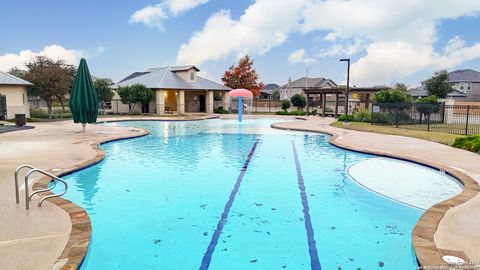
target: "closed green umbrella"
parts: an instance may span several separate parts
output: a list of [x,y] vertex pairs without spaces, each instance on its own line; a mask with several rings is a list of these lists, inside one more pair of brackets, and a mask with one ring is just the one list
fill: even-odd
[[75,123],[82,123],[84,133],[85,131],[85,125],[88,123],[95,123],[97,119],[99,104],[97,93],[87,66],[86,60],[82,58],[79,65],[75,79],[70,95],[69,106],[71,112]]

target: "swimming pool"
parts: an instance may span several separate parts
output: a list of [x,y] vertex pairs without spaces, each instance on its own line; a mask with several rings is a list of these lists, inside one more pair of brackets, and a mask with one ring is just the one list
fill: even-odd
[[102,144],[107,157],[98,164],[64,177],[70,184],[69,191],[63,196],[87,210],[92,223],[92,237],[89,250],[81,269],[415,269],[417,265],[411,242],[411,232],[422,211],[396,202],[370,192],[350,179],[346,170],[352,165],[375,156],[343,150],[329,144],[327,135],[270,129],[270,124],[278,121],[271,119],[248,119],[239,126],[235,120],[214,120],[191,122],[165,122],[145,121],[108,123],[108,125],[134,126],[150,130],[149,136]]

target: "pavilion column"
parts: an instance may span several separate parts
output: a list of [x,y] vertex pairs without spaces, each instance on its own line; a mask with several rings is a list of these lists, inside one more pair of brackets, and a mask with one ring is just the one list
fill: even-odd
[[185,112],[185,90],[178,90],[177,93],[177,114],[184,114]]
[[338,117],[338,113],[339,97],[339,93],[336,93],[335,96],[335,106],[334,117],[336,118]]
[[214,92],[210,90],[207,90],[206,95],[206,111],[208,114],[212,114],[214,111]]
[[228,92],[224,92],[223,95],[223,105],[224,109],[229,111],[230,109],[230,97],[228,96]]
[[158,115],[162,115],[165,114],[165,104],[164,95],[165,91],[163,90],[157,90],[156,93],[156,111]]
[[306,110],[308,116],[309,110],[309,93],[307,93],[306,96]]
[[326,93],[323,93],[322,96],[322,116],[325,117],[326,115]]
[[370,98],[370,94],[368,93],[366,94],[365,103],[365,109],[369,109]]

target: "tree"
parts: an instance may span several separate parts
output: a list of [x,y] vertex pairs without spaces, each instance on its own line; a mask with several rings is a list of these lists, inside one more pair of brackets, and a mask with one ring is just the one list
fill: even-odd
[[273,90],[271,94],[271,99],[275,100],[279,100],[280,98],[280,94],[279,90]]
[[406,84],[398,82],[393,85],[393,89],[399,90],[404,92],[408,92],[408,88]]
[[291,104],[289,100],[283,100],[282,103],[282,108],[286,113],[287,111],[290,107],[290,103]]
[[260,82],[260,83],[257,82],[259,78],[254,67],[253,66],[254,60],[247,55],[246,55],[240,59],[237,66],[233,65],[225,72],[222,78],[224,85],[234,89],[242,88],[250,90],[254,96],[259,96],[261,90],[264,86],[264,84]]
[[397,89],[386,89],[388,90],[383,90],[376,93],[372,96],[372,99],[374,103],[411,103],[412,98],[410,94],[406,91],[401,90]]
[[153,91],[145,86],[141,84],[135,84],[133,85],[124,87],[120,87],[117,91],[121,99],[122,103],[127,104],[129,108],[129,112],[132,112],[133,108],[134,108],[135,104],[139,103],[143,106],[147,104],[154,99],[155,95]]
[[306,105],[306,100],[304,96],[299,94],[296,94],[291,97],[291,102],[293,106],[297,107],[298,110],[302,110]]
[[135,84],[131,86],[132,91],[135,93],[136,101],[137,102],[144,106],[151,102],[155,97],[155,95],[153,91],[145,86],[146,85],[139,84]]
[[428,95],[433,95],[439,98],[443,99],[447,97],[449,93],[453,91],[452,84],[449,82],[448,77],[448,72],[445,70],[441,70],[443,71],[436,72],[433,77],[425,81],[425,85]]
[[424,116],[425,114],[425,119],[430,120],[430,116],[432,113],[436,113],[440,111],[440,104],[437,97],[433,95],[428,96],[420,98],[416,100],[416,108],[420,113],[420,123],[422,123],[423,114]]
[[101,106],[103,113],[105,113],[105,103],[111,101],[113,96],[113,92],[111,88],[110,87],[113,83],[111,79],[105,78],[101,79],[97,79],[94,83]]
[[34,96],[38,96],[46,102],[48,109],[48,114],[51,119],[52,116],[52,109],[53,101],[56,100],[60,103],[63,111],[65,111],[65,98],[69,93],[74,81],[76,73],[76,68],[72,65],[67,64],[62,60],[54,60],[44,56],[38,56],[30,62],[26,63],[27,69],[28,69],[24,78],[34,84],[29,92],[29,95]]
[[123,104],[127,104],[129,112],[133,112],[132,111],[136,103],[134,94],[130,86],[126,86],[124,87],[119,87],[117,91]]

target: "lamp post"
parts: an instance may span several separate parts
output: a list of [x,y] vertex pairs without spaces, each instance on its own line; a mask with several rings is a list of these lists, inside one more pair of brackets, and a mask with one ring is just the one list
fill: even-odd
[[347,67],[347,84],[345,98],[345,115],[348,116],[348,108],[349,90],[349,85],[350,67],[350,58],[346,58],[344,59],[340,59],[341,62],[347,62],[348,66]]

